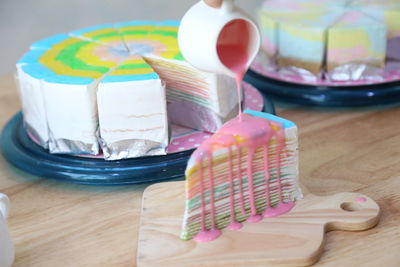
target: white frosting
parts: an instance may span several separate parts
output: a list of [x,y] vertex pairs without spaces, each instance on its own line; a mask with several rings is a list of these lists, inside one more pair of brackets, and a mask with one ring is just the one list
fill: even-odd
[[112,83],[100,83],[98,87],[97,97],[100,135],[103,141],[109,144],[124,140],[147,140],[163,144],[167,147],[168,141],[168,122],[166,108],[166,103],[165,88],[160,79],[149,79],[151,80],[118,82]]
[[59,140],[77,141],[90,146],[93,154],[98,154],[99,150],[96,136],[96,132],[98,124],[97,118],[96,95],[97,80],[88,85],[63,84],[48,82],[42,79],[41,83],[44,95],[45,107],[49,129],[50,142],[49,145],[50,152],[63,153],[58,147],[62,146],[57,142],[63,142]]
[[19,91],[23,109],[24,119],[25,123],[33,130],[32,134],[34,135],[43,146],[47,147],[47,143],[49,139],[47,122],[47,118],[41,85],[41,80],[34,78],[25,72],[22,67],[24,65],[17,65],[17,78],[19,85]]

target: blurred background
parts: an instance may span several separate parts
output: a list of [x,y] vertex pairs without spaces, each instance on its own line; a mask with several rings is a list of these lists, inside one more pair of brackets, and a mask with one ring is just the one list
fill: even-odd
[[[0,76],[15,71],[15,63],[28,49],[31,43],[40,39],[59,33],[68,32],[73,30],[98,24],[122,22],[132,20],[179,20],[188,8],[198,1],[196,0],[70,0],[66,1],[58,0],[0,0]],[[237,0],[236,4],[240,6],[255,18],[255,10],[264,0]]]

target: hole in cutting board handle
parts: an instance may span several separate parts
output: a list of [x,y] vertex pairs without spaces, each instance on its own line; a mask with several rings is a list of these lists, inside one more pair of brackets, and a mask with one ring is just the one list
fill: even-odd
[[352,212],[357,211],[362,209],[360,208],[362,208],[360,204],[355,202],[345,202],[340,205],[340,208],[345,211]]

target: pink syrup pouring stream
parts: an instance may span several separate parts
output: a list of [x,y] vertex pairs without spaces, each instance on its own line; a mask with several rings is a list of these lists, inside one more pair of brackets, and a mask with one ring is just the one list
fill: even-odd
[[[234,163],[234,157],[232,151],[232,146],[236,146],[238,160],[237,177],[239,188],[239,201],[241,214],[246,215],[243,187],[241,163],[241,152],[243,147],[246,147],[248,151],[247,168],[248,184],[248,197],[250,208],[250,215],[246,221],[253,223],[261,221],[265,217],[277,216],[287,212],[294,206],[294,202],[283,203],[282,188],[280,173],[280,155],[284,147],[284,130],[280,124],[271,122],[271,125],[265,123],[265,119],[242,114],[241,102],[242,94],[240,85],[247,70],[249,62],[248,53],[250,41],[250,33],[248,22],[238,19],[230,22],[223,28],[219,36],[217,44],[217,49],[218,55],[222,63],[235,74],[239,107],[239,112],[238,117],[223,125],[219,131],[220,135],[215,138],[211,138],[203,143],[195,153],[198,165],[202,168],[204,159],[208,158],[208,165],[210,200],[210,211],[211,227],[208,231],[206,227],[207,205],[205,200],[205,193],[207,188],[204,184],[204,170],[199,170],[200,180],[201,208],[201,230],[193,239],[198,242],[208,242],[216,239],[221,235],[221,231],[217,227],[216,222],[215,191],[214,193],[215,178],[212,169],[212,152],[215,145],[228,148],[229,174],[230,214],[231,222],[226,229],[233,230],[237,230],[243,227],[242,223],[237,221],[235,212],[234,175],[233,167]],[[257,148],[261,146],[264,146],[264,163],[266,187],[266,193],[267,209],[261,214],[257,214],[253,173],[253,161]],[[270,205],[270,182],[268,158],[268,146],[264,144],[269,142],[274,135],[278,143],[277,152],[276,166],[278,188],[280,204],[273,208]],[[248,142],[239,144],[233,136],[239,136]],[[272,125],[279,130],[275,132],[272,128]]]

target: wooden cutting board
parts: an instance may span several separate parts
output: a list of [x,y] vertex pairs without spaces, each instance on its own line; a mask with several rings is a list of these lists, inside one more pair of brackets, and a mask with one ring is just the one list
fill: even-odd
[[137,261],[138,266],[272,266],[307,266],[317,262],[322,253],[326,232],[334,230],[361,231],[375,226],[379,221],[380,208],[373,200],[364,195],[353,193],[341,193],[330,196],[316,196],[303,189],[304,198],[298,202],[292,211],[282,216],[271,218],[266,218],[261,222],[253,224],[245,222],[243,228],[237,231],[223,230],[223,234],[217,240],[206,243],[198,243],[192,240],[184,241],[179,238],[185,201],[184,182],[159,183],[148,187],[144,192],[139,230]]

